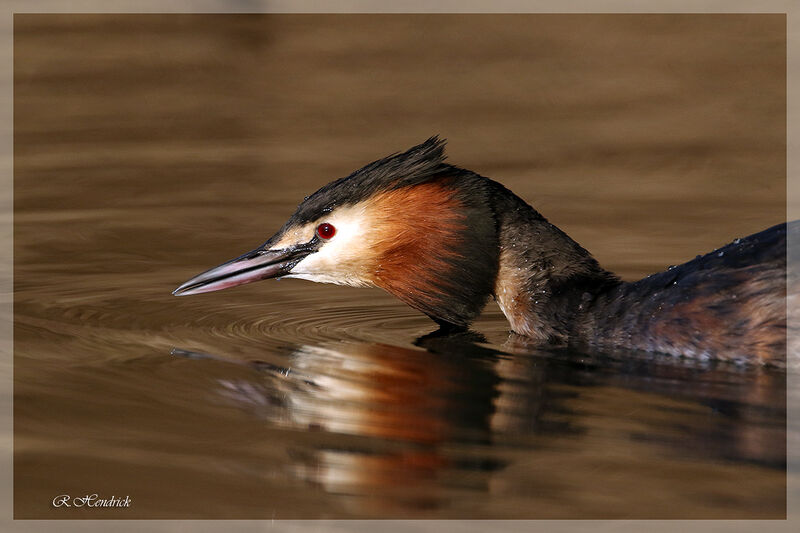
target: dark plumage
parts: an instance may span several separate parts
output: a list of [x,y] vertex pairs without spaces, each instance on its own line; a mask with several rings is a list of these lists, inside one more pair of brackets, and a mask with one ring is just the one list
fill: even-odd
[[[260,248],[190,280],[175,291],[176,295],[205,292],[271,277],[296,277],[320,282],[380,286],[444,326],[464,328],[479,314],[489,296],[494,296],[515,331],[537,342],[604,349],[625,348],[693,357],[781,364],[786,360],[786,232],[800,233],[800,223],[781,224],[674,268],[633,283],[623,282],[600,266],[589,253],[520,198],[495,181],[444,162],[444,142],[434,137],[408,151],[375,161],[348,176],[332,182],[305,199],[282,228]],[[789,293],[797,293],[793,282]]]
[[312,221],[342,205],[353,205],[371,198],[378,192],[421,184],[445,176],[454,176],[473,173],[444,164],[444,143],[435,136],[405,152],[393,154],[370,163],[349,175],[327,184],[303,200],[287,223],[300,223]]
[[583,317],[575,322],[575,336],[591,346],[607,347],[618,346],[705,359],[721,358],[740,361],[752,360],[778,362],[785,357],[787,334],[786,307],[787,280],[786,273],[786,253],[787,231],[800,238],[800,221],[780,224],[748,237],[737,240],[706,255],[633,283],[624,283],[610,290],[599,293],[586,304]]

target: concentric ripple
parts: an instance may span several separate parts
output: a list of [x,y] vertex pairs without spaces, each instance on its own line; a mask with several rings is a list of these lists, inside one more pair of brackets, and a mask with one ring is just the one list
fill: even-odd
[[62,349],[52,357],[63,359],[66,352],[80,359],[91,356],[114,357],[120,345],[169,351],[170,346],[186,346],[216,353],[244,353],[253,357],[280,346],[345,341],[409,344],[418,337],[437,329],[432,321],[378,290],[346,291],[305,282],[267,283],[260,287],[178,298],[171,295],[161,273],[137,274],[77,277],[56,287],[42,284],[16,294],[16,324],[20,342],[33,337],[60,339]]

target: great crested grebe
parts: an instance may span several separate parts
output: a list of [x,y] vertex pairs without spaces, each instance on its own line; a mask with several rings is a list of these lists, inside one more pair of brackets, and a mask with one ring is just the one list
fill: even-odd
[[690,357],[783,365],[786,359],[786,232],[800,232],[799,223],[781,224],[733,242],[706,255],[635,282],[624,282],[603,267],[583,248],[504,186],[473,172],[445,163],[444,141],[434,137],[406,152],[379,159],[346,177],[331,182],[304,200],[283,227],[259,248],[192,278],[172,292],[179,296],[219,290],[267,278],[296,278],[343,285],[380,287],[447,328],[465,328],[481,311],[490,296],[494,296],[514,331],[538,342],[606,349],[621,348]]

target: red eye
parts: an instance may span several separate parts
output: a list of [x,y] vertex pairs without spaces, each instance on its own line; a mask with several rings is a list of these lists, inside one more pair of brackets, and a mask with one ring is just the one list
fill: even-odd
[[332,238],[335,234],[336,230],[334,226],[328,223],[323,223],[318,226],[316,231],[319,236],[323,239],[328,239]]

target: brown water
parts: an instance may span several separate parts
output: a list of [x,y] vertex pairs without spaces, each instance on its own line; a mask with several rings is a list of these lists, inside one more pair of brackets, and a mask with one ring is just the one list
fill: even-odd
[[[15,16],[15,512],[17,518],[386,518],[777,518],[785,515],[785,374],[654,358],[606,358],[596,355],[537,351],[507,333],[507,323],[493,302],[473,328],[477,334],[456,338],[426,337],[434,323],[380,291],[326,286],[293,280],[267,282],[194,297],[174,298],[169,293],[186,278],[262,243],[315,188],[385,154],[405,149],[437,132],[450,139],[449,160],[503,182],[628,280],[642,276],[785,220],[785,20],[777,16]],[[128,509],[53,508],[54,496],[130,496]]]

